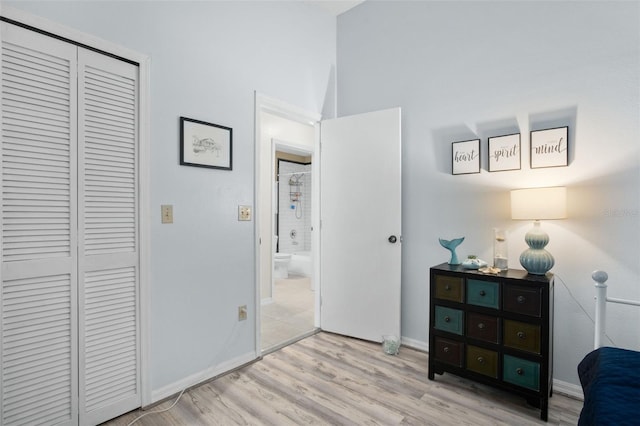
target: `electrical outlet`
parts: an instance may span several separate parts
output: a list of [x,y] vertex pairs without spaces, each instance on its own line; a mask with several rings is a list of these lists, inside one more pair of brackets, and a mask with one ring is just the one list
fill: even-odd
[[247,306],[245,305],[243,305],[238,307],[238,321],[243,321],[247,319]]
[[161,205],[161,223],[165,224],[169,224],[173,223],[173,206],[171,205]]
[[243,205],[239,205],[238,208],[238,220],[241,221],[250,221],[251,219],[251,207],[249,206]]

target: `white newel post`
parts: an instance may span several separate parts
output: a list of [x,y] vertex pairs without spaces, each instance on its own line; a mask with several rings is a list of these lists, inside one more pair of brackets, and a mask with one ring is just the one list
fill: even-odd
[[606,282],[608,278],[608,274],[603,271],[597,270],[592,273],[592,278],[595,282],[596,293],[595,298],[596,302],[595,319],[594,348],[595,349],[599,348],[604,340],[605,332],[606,305],[607,299],[607,287]]

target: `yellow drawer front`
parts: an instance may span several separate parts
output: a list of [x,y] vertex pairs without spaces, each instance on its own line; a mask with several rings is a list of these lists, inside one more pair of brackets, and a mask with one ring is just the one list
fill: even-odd
[[540,326],[511,320],[504,320],[504,330],[503,341],[505,346],[533,353],[539,354],[541,349]]
[[435,285],[436,287],[435,292],[436,298],[458,302],[463,302],[463,279],[458,277],[454,277],[442,275],[437,275],[435,278]]
[[466,369],[491,377],[497,378],[498,374],[498,356],[497,352],[474,346],[469,345],[467,348],[466,363]]

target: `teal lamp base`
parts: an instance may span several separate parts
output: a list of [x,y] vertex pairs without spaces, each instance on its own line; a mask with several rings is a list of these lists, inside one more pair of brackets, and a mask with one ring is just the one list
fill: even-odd
[[525,250],[520,256],[520,262],[522,266],[529,274],[536,275],[544,275],[553,267],[555,262],[553,257],[544,247],[548,244],[549,240],[548,234],[541,229],[539,221],[535,221],[534,226],[525,236],[525,240],[529,247],[529,249]]

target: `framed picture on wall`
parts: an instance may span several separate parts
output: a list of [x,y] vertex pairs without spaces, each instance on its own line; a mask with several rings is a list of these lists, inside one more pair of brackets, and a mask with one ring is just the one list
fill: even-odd
[[488,170],[489,172],[500,171],[517,170],[521,169],[521,138],[520,133],[488,138],[488,145],[489,157]]
[[232,128],[184,117],[180,117],[180,165],[184,165],[228,170],[232,170]]
[[534,131],[531,131],[530,156],[531,168],[559,167],[568,165],[568,126]]
[[473,140],[454,142],[452,144],[452,174],[455,175],[480,173],[480,139],[475,139]]

